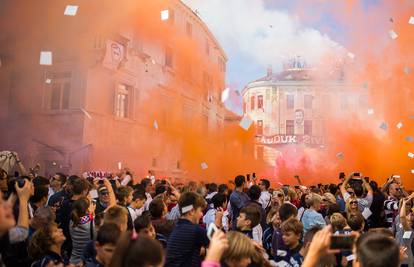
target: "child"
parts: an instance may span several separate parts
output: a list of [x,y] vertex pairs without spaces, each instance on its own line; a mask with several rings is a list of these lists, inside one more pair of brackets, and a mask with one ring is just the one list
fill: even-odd
[[128,209],[128,230],[131,230],[133,227],[133,223],[137,217],[141,216],[141,215],[144,210],[144,205],[147,199],[147,198],[144,191],[136,190],[132,193],[132,200],[127,209]]
[[209,205],[213,205],[213,208],[208,209],[206,213],[203,218],[203,222],[206,226],[207,230],[211,223],[215,223],[218,227],[223,229],[224,231],[228,231],[229,229],[228,217],[226,216],[227,212],[224,212],[221,220],[218,220],[218,222],[216,222],[217,218],[217,212],[222,212],[227,206],[227,198],[224,194],[220,193],[216,193],[211,199],[211,204]]
[[314,236],[320,229],[315,227],[316,228],[312,228],[305,234],[303,244],[299,252],[290,257],[289,264],[294,267],[299,266],[301,266],[303,262],[305,257],[307,254],[309,250],[310,245]]
[[291,257],[299,252],[301,248],[300,239],[301,241],[301,236],[303,232],[303,224],[295,218],[290,218],[281,225],[282,238],[285,245],[286,249],[285,253],[278,255],[276,262],[279,265],[284,263],[282,262],[289,262]]
[[121,232],[118,226],[114,224],[103,224],[98,231],[97,235],[97,239],[95,243],[96,251],[96,257],[91,258],[87,259],[85,267],[99,267],[108,266],[112,258],[113,253],[115,249],[117,241],[121,233]]
[[182,194],[178,203],[181,215],[181,216],[169,238],[167,246],[167,253],[165,267],[176,266],[201,266],[201,261],[200,252],[202,247],[206,248],[209,243],[206,232],[206,230],[199,226],[198,223],[203,215],[203,211],[206,206],[206,202],[202,196],[194,192],[187,192]]
[[151,222],[151,217],[148,211],[146,211],[139,217],[134,221],[134,228],[138,235],[147,235],[149,238],[154,239],[155,239],[156,235],[155,230]]
[[[259,224],[261,216],[260,210],[258,209],[256,205],[247,205],[240,210],[240,213],[237,219],[237,229],[244,234],[250,238],[253,239],[253,228],[257,225]],[[261,240],[258,241],[261,243]]]

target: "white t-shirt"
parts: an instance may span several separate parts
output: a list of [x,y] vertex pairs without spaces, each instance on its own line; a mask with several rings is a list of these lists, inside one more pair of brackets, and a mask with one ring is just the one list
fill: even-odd
[[263,209],[265,209],[269,206],[271,199],[271,194],[267,191],[262,191],[260,196],[259,201],[261,204]]

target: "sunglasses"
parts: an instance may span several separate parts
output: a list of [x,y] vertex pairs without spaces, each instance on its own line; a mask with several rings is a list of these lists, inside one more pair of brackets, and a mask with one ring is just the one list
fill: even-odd
[[105,196],[110,194],[108,193],[110,192],[104,192],[100,194],[103,195]]
[[350,204],[358,204],[358,202],[356,201],[351,201]]

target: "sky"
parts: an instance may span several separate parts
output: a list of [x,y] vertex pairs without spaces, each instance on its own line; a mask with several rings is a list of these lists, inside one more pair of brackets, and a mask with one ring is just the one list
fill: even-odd
[[[318,0],[312,2],[307,13],[303,15],[303,4],[307,0],[223,0],[182,0],[191,8],[197,11],[202,20],[206,23],[224,49],[228,56],[227,71],[227,83],[234,86],[240,90],[249,82],[265,76],[268,67],[272,65],[273,71],[281,70],[282,64],[285,60],[295,55],[299,55],[310,64],[317,62],[328,50],[343,48],[342,53],[346,52],[347,34],[353,30],[345,24],[340,22],[329,12],[323,12],[328,5],[326,1]],[[377,0],[365,0],[362,4],[368,13],[370,8],[376,4]]]

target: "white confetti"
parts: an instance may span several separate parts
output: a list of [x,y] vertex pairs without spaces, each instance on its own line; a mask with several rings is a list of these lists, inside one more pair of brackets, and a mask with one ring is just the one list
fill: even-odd
[[226,88],[226,89],[222,91],[221,98],[221,102],[224,102],[222,103],[226,102],[226,101],[230,96],[230,88]]
[[355,258],[354,254],[353,254],[346,256],[346,258],[347,261],[351,261],[355,260]]
[[411,16],[408,22],[410,24],[414,25],[414,17],[412,16]]
[[161,13],[161,20],[164,21],[169,19],[169,10],[162,10]]
[[409,159],[410,158],[414,158],[414,153],[410,152],[408,154]]
[[47,84],[51,84],[52,80],[50,79],[46,79],[45,83]]
[[347,53],[348,57],[350,57],[352,59],[356,58],[355,57],[355,55],[353,53],[349,52]]
[[412,168],[411,173],[414,174],[414,169],[413,170]]
[[201,162],[201,168],[204,170],[208,168],[208,167],[207,163],[203,162],[202,164]]
[[403,235],[403,239],[410,239],[411,235],[412,235],[412,231],[405,231]]
[[48,51],[41,51],[40,54],[40,60],[39,64],[42,65],[52,65],[52,52]]
[[157,130],[159,129],[158,124],[156,120],[154,120],[153,125],[154,129]]
[[239,126],[240,124],[240,128],[241,127],[245,130],[247,131],[250,127],[253,122],[248,116],[244,116],[240,122]]
[[83,108],[81,108],[82,112],[90,119],[92,119],[92,116]]
[[374,114],[374,110],[375,109],[371,108],[370,109],[369,108],[367,112],[368,114],[369,115],[373,115]]
[[400,122],[395,126],[399,129],[401,129],[403,126],[402,122]]
[[78,6],[74,5],[67,5],[64,12],[64,15],[69,16],[76,16],[78,8]]
[[122,168],[122,163],[120,162],[118,162],[118,169],[121,170]]
[[394,40],[397,38],[398,38],[398,34],[393,30],[390,30],[389,33],[390,38]]

